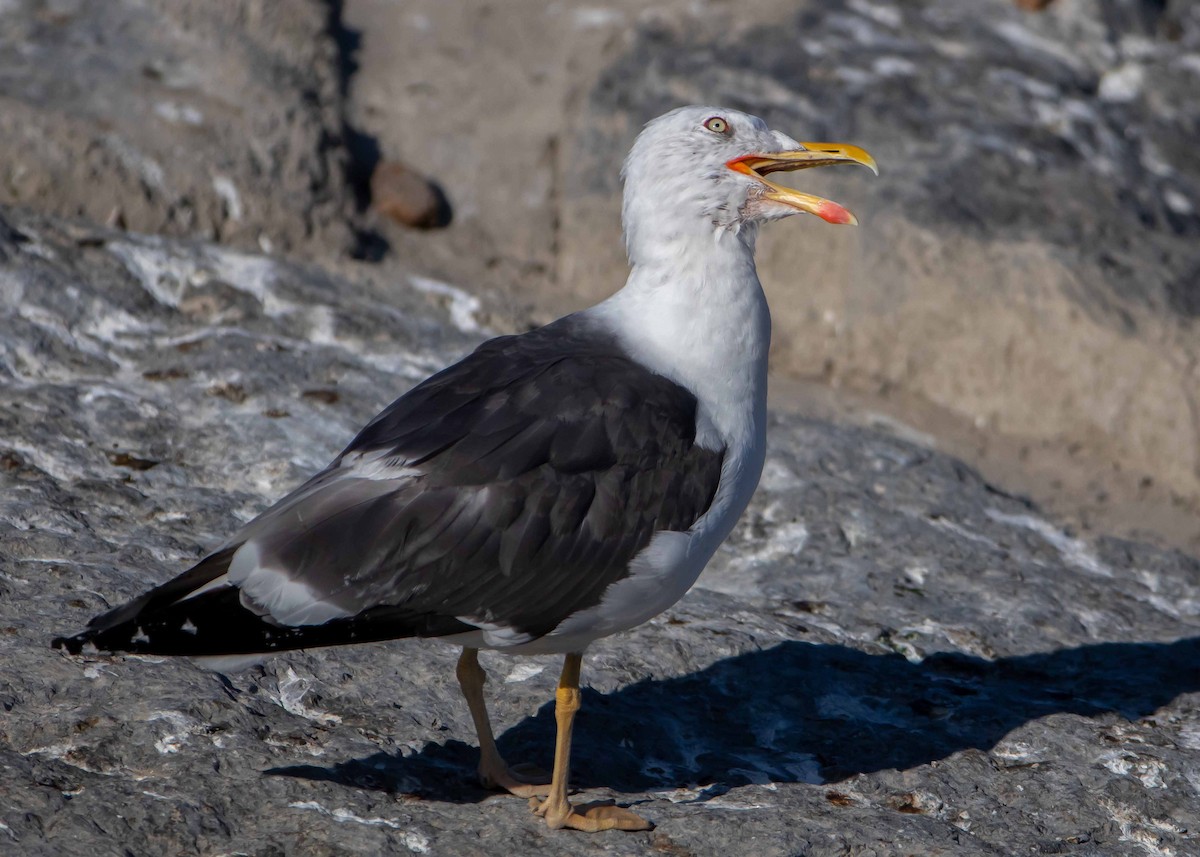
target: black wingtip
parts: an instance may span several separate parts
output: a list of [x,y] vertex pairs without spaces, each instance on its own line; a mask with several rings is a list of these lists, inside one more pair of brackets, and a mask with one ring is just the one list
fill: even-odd
[[76,655],[80,654],[84,645],[88,640],[87,633],[83,633],[70,637],[56,637],[51,642],[51,648],[58,650],[66,650],[69,654]]

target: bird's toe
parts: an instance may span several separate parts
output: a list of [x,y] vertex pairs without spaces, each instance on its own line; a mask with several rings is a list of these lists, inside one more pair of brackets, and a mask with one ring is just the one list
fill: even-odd
[[547,826],[553,829],[567,828],[587,832],[598,832],[607,830],[646,831],[654,829],[653,823],[628,809],[616,806],[612,801],[597,801],[574,807],[565,802],[557,803],[549,799],[542,801],[534,799],[530,801],[531,809],[546,820]]

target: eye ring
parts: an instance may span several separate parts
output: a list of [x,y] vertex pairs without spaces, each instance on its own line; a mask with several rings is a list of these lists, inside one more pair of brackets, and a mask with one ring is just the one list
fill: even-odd
[[719,116],[713,116],[706,120],[703,125],[706,129],[712,132],[723,135],[729,135],[731,129],[727,121],[723,118]]

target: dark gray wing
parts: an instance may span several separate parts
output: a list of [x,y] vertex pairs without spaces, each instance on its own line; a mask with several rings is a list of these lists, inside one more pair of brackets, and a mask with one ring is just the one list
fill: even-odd
[[548,632],[569,615],[597,603],[606,588],[626,574],[628,564],[658,530],[688,530],[710,505],[720,477],[722,453],[695,446],[696,399],[679,385],[636,364],[611,343],[569,319],[525,335],[491,340],[464,360],[424,382],[378,415],[322,475],[249,527],[242,538],[255,541],[261,566],[286,570],[290,581],[306,585],[317,599],[350,616],[381,604],[448,618],[469,617],[537,636]]
[[[629,561],[661,530],[687,531],[710,506],[720,478],[723,453],[695,445],[697,401],[689,391],[633,362],[611,341],[571,317],[527,334],[490,340],[463,360],[422,383],[381,412],[327,468],[250,523],[217,553],[257,624],[242,635],[271,634],[270,649],[390,637],[450,634],[484,623],[533,637],[547,634],[572,613],[596,605],[607,588],[627,574]],[[164,592],[157,601],[189,605],[187,622],[194,627],[206,596],[178,600]],[[179,625],[184,619],[156,622],[142,614],[141,628]],[[217,643],[194,643],[207,651]]]

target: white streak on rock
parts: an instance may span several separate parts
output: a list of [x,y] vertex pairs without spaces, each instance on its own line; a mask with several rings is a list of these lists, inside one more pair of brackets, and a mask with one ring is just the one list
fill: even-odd
[[139,240],[109,242],[109,249],[124,264],[126,268],[159,303],[177,309],[188,287],[219,281],[258,300],[267,316],[274,318],[297,311],[298,305],[280,297],[273,291],[273,285],[280,272],[280,266],[269,258],[212,246],[195,255],[187,255],[159,239],[146,237]]
[[319,345],[336,345],[336,317],[331,307],[321,304],[308,307],[307,314],[310,325],[310,338],[313,343]]
[[915,75],[918,69],[917,65],[911,61],[900,57],[885,56],[876,58],[872,65],[873,71],[881,77],[898,77]]
[[1079,570],[1101,577],[1113,577],[1113,571],[1095,556],[1084,542],[1070,537],[1046,521],[1027,514],[1008,514],[995,509],[987,509],[986,514],[993,520],[1006,525],[1032,530],[1057,549],[1065,562]]
[[173,731],[169,732],[154,743],[155,749],[162,755],[177,753],[189,736],[199,729],[197,722],[178,711],[155,711],[146,718],[147,722],[166,721]]
[[[723,567],[712,566],[702,573],[696,585],[703,589],[742,597],[760,593],[762,580],[760,572],[771,564],[800,554],[805,548],[810,534],[804,521],[776,519],[782,516],[783,505],[775,501],[765,509],[762,518],[767,530],[766,539],[752,541],[733,550],[733,555]],[[727,554],[732,549],[727,545],[721,550]]]
[[1105,808],[1118,827],[1120,840],[1136,844],[1148,854],[1158,857],[1177,857],[1178,852],[1169,845],[1164,843],[1162,834],[1166,833],[1175,836],[1183,834],[1184,830],[1169,821],[1151,818],[1133,807],[1102,798],[1098,803]]
[[155,114],[167,121],[176,124],[182,124],[192,126],[198,126],[203,124],[204,117],[202,112],[195,107],[174,102],[165,101],[155,104],[154,109]]
[[593,7],[583,7],[575,10],[572,17],[572,23],[576,29],[583,30],[622,26],[625,22],[625,16],[621,11],[613,9]]
[[[768,803],[754,803],[729,799],[725,797],[730,788],[721,784],[707,786],[676,789],[663,795],[669,802],[687,804],[694,803],[701,804],[706,808],[734,811],[748,811],[771,808],[775,805]],[[731,773],[751,774],[744,769],[735,769]],[[774,791],[768,784],[761,784],[767,788]]]
[[148,246],[127,242],[110,242],[109,250],[117,257],[150,295],[162,305],[177,308],[183,291],[186,285],[178,275],[169,253],[160,247]]
[[1046,747],[1035,747],[1023,741],[1010,741],[1004,740],[994,746],[990,755],[1009,761],[1024,763],[1036,763],[1044,760],[1050,755]]
[[290,808],[319,812],[341,823],[357,823],[372,826],[382,826],[401,831],[401,840],[411,853],[429,853],[429,839],[421,834],[404,830],[404,824],[397,820],[378,817],[362,817],[344,808],[329,809],[315,801],[299,801],[288,804]]
[[868,416],[868,425],[873,428],[880,428],[905,441],[929,449],[938,449],[938,444],[933,435],[923,432],[892,416],[881,412],[871,412]]
[[538,664],[531,662],[518,662],[513,668],[505,679],[506,684],[522,682],[542,673],[545,669],[544,665]]
[[903,19],[899,10],[891,6],[885,6],[869,0],[848,0],[847,4],[853,11],[889,28],[898,29],[903,25]]
[[[54,478],[58,483],[69,483],[89,475],[83,468],[76,466],[73,460],[55,455],[40,445],[26,442],[13,437],[5,438],[6,447],[20,454],[29,464]],[[68,441],[72,446],[79,447],[77,443]]]
[[240,221],[243,215],[243,209],[240,195],[235,184],[227,176],[217,175],[212,178],[212,185],[214,190],[223,201],[228,218],[232,221]]
[[416,380],[422,380],[431,372],[442,368],[443,364],[428,356],[414,352],[397,351],[389,353],[365,354],[361,356],[362,361],[368,366],[386,373]]
[[194,275],[199,279],[217,279],[257,299],[268,317],[276,318],[297,310],[297,304],[278,297],[272,288],[280,270],[279,265],[270,258],[214,247],[206,248],[205,259],[211,271],[198,268]]
[[181,741],[182,736],[174,735],[165,735],[154,743],[154,748],[160,753],[164,755],[171,753],[179,753],[179,749],[184,742]]
[[946,530],[969,540],[994,548],[998,548],[997,542],[958,523],[943,517],[929,519],[929,524],[938,528]]
[[335,724],[341,722],[341,716],[317,710],[303,703],[303,699],[312,685],[312,679],[299,676],[293,668],[288,666],[284,680],[280,681],[278,689],[278,702],[282,708],[295,715],[326,724]]
[[1145,74],[1144,67],[1138,64],[1128,63],[1117,67],[1105,73],[1100,80],[1098,91],[1099,99],[1113,103],[1127,103],[1135,100],[1141,95]]
[[1163,775],[1167,770],[1165,765],[1157,759],[1140,757],[1125,750],[1113,750],[1104,753],[1097,759],[1106,769],[1117,775],[1136,778],[1144,787],[1154,789],[1167,788]]
[[803,521],[789,521],[777,525],[762,547],[739,558],[741,562],[749,564],[761,564],[797,555],[802,552],[809,538],[809,531]]
[[[104,306],[96,315],[83,322],[79,329],[85,336],[111,346],[128,347],[122,339],[139,334],[146,334],[155,330],[156,326],[143,322],[124,310],[114,306]],[[115,359],[111,348],[105,352],[110,359]]]
[[17,315],[51,336],[73,349],[101,360],[110,359],[111,355],[104,349],[85,339],[79,339],[72,330],[65,325],[62,320],[43,308],[30,304],[22,304],[17,311]]
[[479,333],[485,331],[475,317],[481,306],[480,300],[464,291],[440,281],[411,274],[408,279],[412,286],[423,293],[441,296],[448,298],[447,306],[452,322],[460,331],[467,333]]
[[833,14],[828,18],[829,27],[840,35],[843,34],[859,45],[865,45],[876,46],[882,41],[882,37],[872,24],[873,18],[865,19],[853,16],[840,14]]
[[1190,199],[1183,193],[1174,189],[1169,188],[1164,191],[1163,197],[1165,203],[1170,210],[1177,214],[1186,216],[1194,213],[1195,209]]
[[[4,572],[0,572],[0,579],[21,586],[29,586],[31,581]],[[71,560],[67,559],[63,559],[62,562],[70,564]]]
[[76,749],[76,745],[69,742],[35,747],[23,752],[22,755],[26,756],[35,754],[66,761],[66,755],[71,751]]

